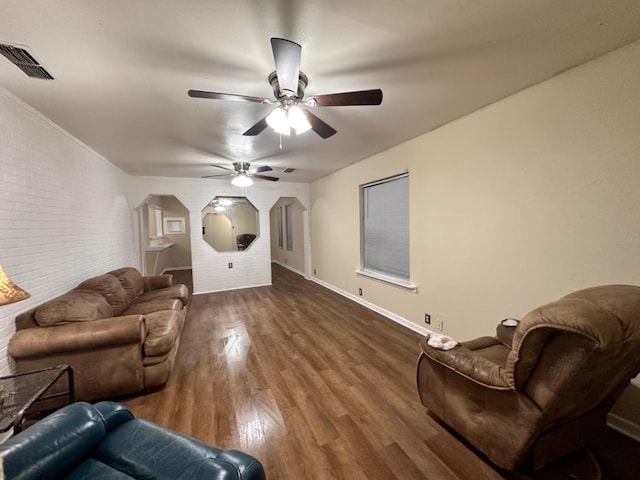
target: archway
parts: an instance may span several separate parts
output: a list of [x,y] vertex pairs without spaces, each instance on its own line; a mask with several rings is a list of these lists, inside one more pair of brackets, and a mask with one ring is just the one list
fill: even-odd
[[304,213],[306,209],[296,197],[280,197],[270,210],[271,250],[271,261],[286,267],[304,276],[305,272],[305,246],[304,223]]
[[166,272],[185,270],[190,270],[192,265],[191,246],[191,235],[188,209],[173,195],[149,195],[137,209],[139,222],[140,254],[142,271],[144,275],[156,275]]

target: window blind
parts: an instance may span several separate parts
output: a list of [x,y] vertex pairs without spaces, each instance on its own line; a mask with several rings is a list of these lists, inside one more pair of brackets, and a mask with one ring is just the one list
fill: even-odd
[[361,186],[361,269],[369,273],[409,281],[410,276],[409,265],[409,178],[407,173]]

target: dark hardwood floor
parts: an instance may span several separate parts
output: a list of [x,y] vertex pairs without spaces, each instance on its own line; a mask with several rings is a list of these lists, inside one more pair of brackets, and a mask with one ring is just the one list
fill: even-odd
[[[174,370],[165,389],[122,400],[137,415],[222,448],[243,450],[257,457],[265,466],[268,480],[283,479],[404,479],[464,480],[513,478],[495,469],[448,430],[426,414],[417,394],[415,375],[419,335],[375,313],[280,266],[273,265],[273,286],[193,296]],[[583,459],[579,458],[536,474],[535,479],[593,479],[593,469],[585,469]],[[640,478],[626,475],[640,464],[640,454],[629,460],[625,455],[624,460],[606,464],[603,478]],[[620,452],[617,436],[602,451]]]

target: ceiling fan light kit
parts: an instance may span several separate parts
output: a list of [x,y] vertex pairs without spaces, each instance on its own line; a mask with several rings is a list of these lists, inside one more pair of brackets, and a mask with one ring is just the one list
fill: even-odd
[[269,114],[266,118],[267,124],[276,132],[283,135],[290,135],[292,128],[297,135],[301,134],[311,129],[311,125],[304,113],[297,105],[278,107]]
[[247,187],[252,185],[253,181],[247,174],[243,172],[238,172],[231,180],[231,184],[237,187]]
[[230,176],[232,185],[240,187],[247,187],[253,184],[253,178],[271,181],[279,181],[278,177],[269,176],[260,174],[260,172],[272,171],[271,167],[267,166],[251,167],[250,162],[233,162],[233,170],[225,166],[215,164],[211,166],[228,171],[232,173],[204,176],[201,178],[213,178],[225,176]]

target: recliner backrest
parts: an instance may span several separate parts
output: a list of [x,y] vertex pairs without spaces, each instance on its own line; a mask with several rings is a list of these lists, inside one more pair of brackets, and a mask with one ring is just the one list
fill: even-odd
[[556,416],[588,410],[602,404],[619,393],[620,385],[624,385],[640,370],[640,359],[637,353],[640,346],[640,287],[625,285],[608,285],[580,290],[534,310],[525,316],[519,324],[514,334],[512,348],[506,364],[513,378],[515,388],[526,393],[541,409],[553,409]]

